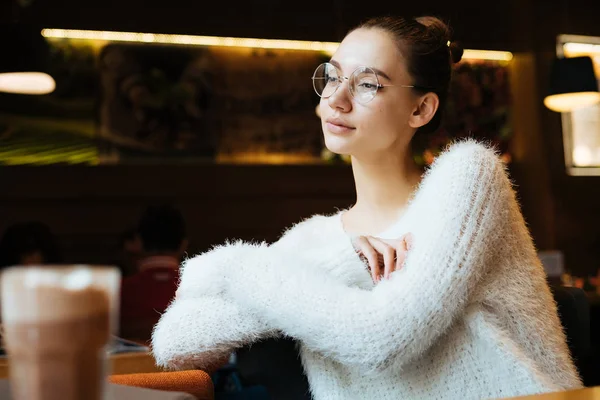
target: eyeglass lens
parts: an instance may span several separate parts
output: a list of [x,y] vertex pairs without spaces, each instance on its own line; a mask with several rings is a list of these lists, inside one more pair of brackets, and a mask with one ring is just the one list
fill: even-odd
[[[376,73],[371,69],[367,67],[360,67],[354,71],[349,79],[349,89],[352,96],[358,101],[363,104],[372,100],[375,96],[379,87],[379,83]],[[325,63],[318,66],[313,75],[313,84],[315,91],[320,97],[327,98],[333,95],[343,80],[345,79],[339,70],[333,64]]]

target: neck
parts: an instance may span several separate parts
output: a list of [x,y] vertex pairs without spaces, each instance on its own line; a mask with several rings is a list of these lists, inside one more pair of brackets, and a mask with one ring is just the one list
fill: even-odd
[[354,209],[356,213],[369,215],[373,220],[390,220],[399,217],[421,179],[422,169],[413,161],[410,145],[405,151],[391,154],[379,155],[371,159],[351,158],[357,196],[357,200]]

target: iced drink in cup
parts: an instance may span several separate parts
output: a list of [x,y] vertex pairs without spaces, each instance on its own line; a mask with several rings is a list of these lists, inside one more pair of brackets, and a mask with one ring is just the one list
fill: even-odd
[[120,274],[117,268],[80,265],[67,266],[11,267],[2,272],[2,317],[5,345],[9,360],[11,392],[14,400],[78,400],[83,399],[102,400],[107,369],[106,351],[111,334],[115,333],[118,316]]

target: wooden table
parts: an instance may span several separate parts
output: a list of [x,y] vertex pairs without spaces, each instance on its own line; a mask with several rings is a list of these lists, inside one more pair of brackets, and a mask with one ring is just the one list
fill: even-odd
[[[128,374],[135,373],[158,372],[162,370],[155,366],[154,359],[150,353],[140,352],[133,352],[131,353],[122,353],[113,355],[109,358],[110,374]],[[8,376],[9,362],[7,358],[2,358],[0,361],[0,379],[7,378]]]
[[[109,360],[111,374],[126,374],[152,372],[158,372],[162,370],[155,366],[154,359],[150,353],[138,352],[122,353],[111,356]],[[578,390],[521,397],[512,398],[512,400],[600,400],[600,386],[596,387]],[[6,357],[0,360],[0,379],[8,378],[8,367],[9,363]]]
[[110,361],[110,374],[125,374],[138,373],[157,372],[162,371],[160,368],[156,367],[154,358],[150,353],[138,352],[131,353],[122,353],[111,356]]
[[592,388],[587,388],[579,390],[570,391],[537,395],[514,398],[511,400],[600,400],[600,387],[594,387]]

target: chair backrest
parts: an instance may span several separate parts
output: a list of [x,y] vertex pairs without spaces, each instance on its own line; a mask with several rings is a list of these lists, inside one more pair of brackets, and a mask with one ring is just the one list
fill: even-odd
[[556,285],[551,287],[557,306],[559,315],[567,340],[570,351],[576,365],[582,376],[586,363],[591,351],[590,322],[590,306],[585,291],[577,287],[556,286]]
[[297,342],[290,338],[278,338],[259,341],[237,351],[237,368],[243,381],[246,386],[260,385],[266,388],[272,400],[310,400],[311,396],[308,381],[304,373],[297,346]]
[[214,400],[214,388],[211,377],[205,372],[200,370],[187,370],[189,371],[166,372],[144,373],[113,375],[109,376],[109,382],[121,385],[140,387],[158,390],[188,393],[195,396],[199,400]]

